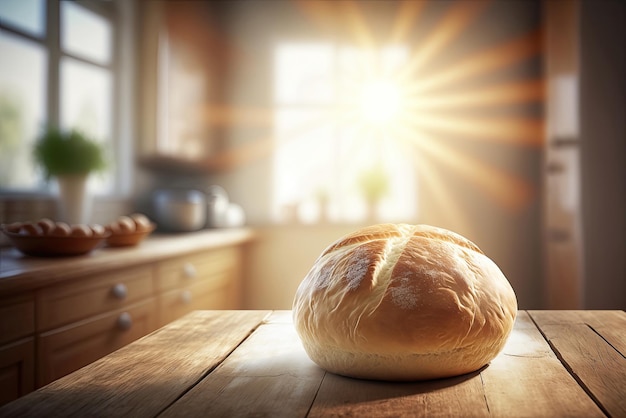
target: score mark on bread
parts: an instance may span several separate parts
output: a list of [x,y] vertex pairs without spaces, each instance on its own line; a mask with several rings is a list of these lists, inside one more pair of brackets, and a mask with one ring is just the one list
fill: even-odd
[[453,376],[478,370],[494,358],[503,347],[512,328],[517,311],[517,302],[513,289],[499,268],[474,244],[456,233],[427,225],[383,224],[363,228],[336,241],[322,253],[298,288],[293,303],[294,325],[310,358],[323,368],[331,372],[352,377],[385,380],[418,380]]

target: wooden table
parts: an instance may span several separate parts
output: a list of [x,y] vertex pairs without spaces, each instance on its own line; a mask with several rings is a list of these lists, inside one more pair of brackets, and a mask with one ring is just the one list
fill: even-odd
[[325,372],[308,359],[292,326],[290,311],[197,311],[79,370],[3,407],[0,416],[112,416],[135,417],[171,416],[236,417],[303,417],[496,416],[558,417],[567,416],[593,417],[600,416],[626,417],[626,315],[625,311],[521,311],[508,343],[500,355],[479,372],[453,378],[411,383],[392,383],[351,379]]

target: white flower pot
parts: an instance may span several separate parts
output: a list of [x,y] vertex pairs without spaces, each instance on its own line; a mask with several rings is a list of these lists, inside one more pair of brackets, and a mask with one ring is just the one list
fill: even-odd
[[88,174],[83,175],[63,175],[56,178],[59,188],[59,220],[72,224],[89,224],[91,216],[91,209],[92,200],[87,188]]

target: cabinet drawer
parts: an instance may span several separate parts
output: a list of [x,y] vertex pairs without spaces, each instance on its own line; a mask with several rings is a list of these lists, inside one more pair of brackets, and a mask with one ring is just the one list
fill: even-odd
[[222,278],[218,280],[201,280],[192,285],[183,287],[163,293],[160,297],[159,312],[159,326],[162,326],[194,310],[223,309],[234,309],[234,303],[232,302],[231,291],[232,284],[228,274],[224,273]]
[[0,347],[0,405],[3,405],[34,390],[34,360],[35,356],[34,349],[34,338],[31,337]]
[[221,280],[227,277],[223,273],[227,271],[231,271],[239,264],[239,249],[236,247],[227,247],[176,258],[158,263],[157,268],[157,287],[160,291],[173,289],[191,284],[199,280]]
[[70,282],[66,284],[44,289],[39,292],[38,297],[37,328],[41,331],[47,330],[95,315],[124,307],[135,302],[151,297],[154,293],[152,266],[140,266],[106,273]]
[[42,386],[98,359],[155,330],[156,326],[156,300],[152,298],[146,301],[109,313],[97,316],[84,321],[42,334],[38,338],[37,356],[38,360],[37,383],[38,387]]
[[0,345],[28,336],[33,335],[35,330],[35,313],[34,298],[29,295],[4,299],[0,299]]

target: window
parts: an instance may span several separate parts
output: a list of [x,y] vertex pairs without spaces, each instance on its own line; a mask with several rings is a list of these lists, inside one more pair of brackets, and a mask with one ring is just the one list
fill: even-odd
[[391,132],[402,101],[402,91],[396,76],[408,57],[407,47],[390,46],[374,51],[323,43],[288,43],[278,45],[275,52],[275,133],[273,218],[280,223],[295,217],[304,222],[314,222],[325,218],[332,222],[356,222],[370,217],[379,221],[398,221],[415,219],[417,208],[417,196],[415,167]]
[[[113,111],[120,99],[115,87],[119,81],[119,53],[114,35],[118,28],[119,12],[117,2],[21,0],[2,0],[0,11],[0,54],[2,58],[0,69],[0,191],[43,191],[46,185],[41,174],[33,164],[31,154],[34,140],[46,123],[57,124],[65,128],[79,128],[103,143],[113,158],[118,156],[126,145],[116,142],[118,122]],[[110,194],[116,187],[122,167],[113,167],[105,175],[92,177],[90,188],[99,194]]]

